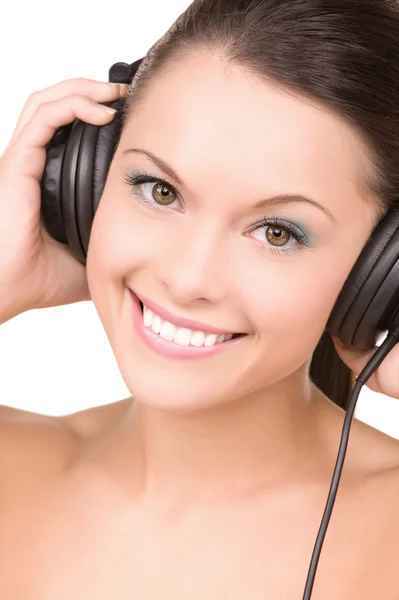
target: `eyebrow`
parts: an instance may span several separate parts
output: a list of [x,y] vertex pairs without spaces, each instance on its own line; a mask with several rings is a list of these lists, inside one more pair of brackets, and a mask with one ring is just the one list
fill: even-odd
[[[332,213],[324,206],[312,199],[300,194],[281,194],[265,199],[260,200],[250,208],[257,209],[268,206],[270,204],[278,204],[285,205],[294,202],[305,202],[321,210],[336,224],[337,224],[336,220]],[[184,183],[175,170],[162,159],[151,152],[138,148],[132,148],[128,149],[125,149],[122,154],[124,155],[132,153],[137,153],[146,155],[157,167],[177,182],[180,186],[184,187]]]

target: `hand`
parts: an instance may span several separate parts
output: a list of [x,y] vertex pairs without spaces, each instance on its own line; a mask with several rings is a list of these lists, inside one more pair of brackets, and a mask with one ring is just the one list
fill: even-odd
[[[367,381],[365,385],[370,389],[375,392],[383,394],[393,398],[399,399],[399,343],[391,349],[391,350],[373,374]],[[337,352],[343,362],[358,376],[372,356],[380,346],[376,346],[366,351],[350,349],[344,346],[338,338],[331,336]]]
[[45,147],[54,135],[57,129],[78,119],[99,126],[109,123],[114,115],[104,111],[99,103],[113,101],[126,94],[127,87],[123,86],[122,93],[119,85],[82,78],[63,81],[34,93],[29,97],[21,113],[10,141],[0,159],[0,323],[27,310],[73,303],[90,299],[85,266],[74,258],[68,247],[52,238],[46,230],[40,218],[41,202],[40,182],[44,169],[46,157]]

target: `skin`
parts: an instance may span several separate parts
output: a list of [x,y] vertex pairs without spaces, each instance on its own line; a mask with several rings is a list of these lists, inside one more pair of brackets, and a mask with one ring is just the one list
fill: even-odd
[[[298,598],[302,594],[333,471],[345,414],[308,379],[310,360],[343,284],[376,223],[376,210],[366,196],[360,179],[368,153],[353,129],[325,107],[260,80],[236,67],[227,68],[219,56],[193,55],[153,82],[144,102],[131,113],[122,134],[93,225],[87,263],[89,289],[131,397],[110,405],[56,418],[2,411],[3,443],[12,458],[0,472],[6,518],[0,524],[0,590],[6,598],[22,598],[29,588],[29,599],[70,598],[77,591],[85,598],[191,599]],[[398,527],[397,509],[399,442],[355,419],[335,507],[321,556],[312,600],[398,598],[399,586],[396,575]],[[249,334],[241,343],[213,357],[184,362],[159,355],[142,343],[132,325],[130,288],[155,300],[170,312],[224,329]],[[140,203],[121,178],[132,170],[146,171],[172,183],[170,203],[162,213]],[[307,230],[312,246],[301,251],[293,238],[286,237],[293,254],[275,254],[265,236],[266,227],[251,233],[251,224],[274,215]],[[315,199],[333,214],[332,221],[319,209],[301,202],[250,209],[257,201],[282,193],[298,193]],[[179,174],[185,185],[178,185],[143,155],[122,153],[132,147],[148,149],[168,162]],[[154,202],[156,184],[142,184],[141,192]]]

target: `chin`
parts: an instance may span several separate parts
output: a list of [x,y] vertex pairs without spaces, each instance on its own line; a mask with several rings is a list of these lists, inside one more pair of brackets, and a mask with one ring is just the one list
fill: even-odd
[[160,372],[160,368],[156,369],[156,376],[154,377],[155,370],[148,366],[134,369],[127,365],[119,364],[120,371],[125,384],[135,402],[140,405],[155,410],[174,413],[190,413],[210,408],[223,403],[222,398],[215,397],[215,386],[210,387],[203,375],[195,385],[191,376],[191,386],[184,376],[180,377],[172,370]]

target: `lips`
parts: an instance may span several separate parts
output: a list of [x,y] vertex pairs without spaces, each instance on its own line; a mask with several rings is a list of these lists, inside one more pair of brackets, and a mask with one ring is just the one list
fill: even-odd
[[[246,335],[248,335],[244,333],[234,333],[231,339],[233,339],[245,336]],[[144,307],[143,303],[139,298],[140,309],[141,307],[141,311],[143,314],[143,307]]]

